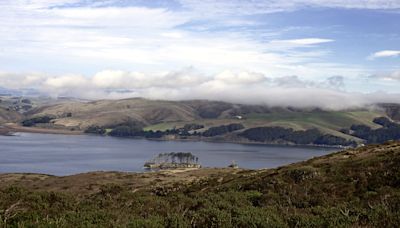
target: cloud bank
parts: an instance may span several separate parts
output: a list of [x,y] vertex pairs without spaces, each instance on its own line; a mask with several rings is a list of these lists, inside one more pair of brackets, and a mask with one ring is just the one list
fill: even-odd
[[[306,80],[295,76],[276,77],[272,78],[258,72],[238,71],[225,71],[212,75],[205,75],[192,68],[186,68],[178,71],[148,74],[149,73],[108,70],[99,72],[90,77],[79,75],[67,75],[55,76],[39,74],[20,74],[0,73],[0,86],[11,89],[37,89],[41,94],[55,97],[62,96],[71,96],[88,99],[115,99],[135,97],[142,97],[151,99],[176,100],[202,99],[217,100],[235,103],[268,105],[273,106],[316,107],[331,109],[342,109],[362,106],[379,102],[393,102],[400,103],[400,94],[393,94],[381,92],[369,93],[345,92],[345,79],[341,76],[333,76],[317,81]],[[399,73],[395,72],[390,76],[400,80]]]
[[394,82],[400,82],[400,70],[399,70],[388,73],[382,73],[369,76],[374,79],[380,79],[385,81]]

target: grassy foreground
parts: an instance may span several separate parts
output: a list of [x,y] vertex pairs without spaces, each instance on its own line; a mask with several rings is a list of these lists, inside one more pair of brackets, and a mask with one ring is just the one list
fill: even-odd
[[262,170],[205,169],[177,172],[135,173],[97,172],[64,177],[58,177],[35,174],[0,174],[0,226],[21,227],[27,226],[56,227],[233,227],[400,227],[400,142],[391,142],[381,145],[373,145],[344,151],[275,169]]

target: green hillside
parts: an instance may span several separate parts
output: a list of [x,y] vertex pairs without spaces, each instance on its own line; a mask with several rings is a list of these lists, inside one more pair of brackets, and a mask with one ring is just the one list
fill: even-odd
[[[315,127],[328,130],[339,130],[343,128],[349,127],[353,124],[363,124],[373,127],[377,127],[372,121],[375,117],[387,115],[382,111],[357,110],[355,111],[325,111],[317,109],[299,109],[293,110],[289,108],[278,108],[254,105],[252,106],[210,101],[168,101],[150,100],[135,98],[134,99],[114,100],[102,100],[90,102],[68,102],[55,105],[40,107],[28,114],[32,116],[38,116],[51,115],[56,117],[55,124],[67,126],[75,126],[83,129],[90,125],[108,126],[130,120],[140,122],[149,130],[165,130],[174,126],[178,127],[187,123],[194,122],[203,124],[207,127],[236,122],[243,123],[246,127],[263,126],[287,126],[296,129],[307,129]],[[236,117],[238,116],[244,117],[239,121]]]
[[[360,110],[358,111],[323,111],[319,112],[299,111],[295,112],[283,111],[271,113],[252,113],[243,115],[243,119],[239,120],[234,118],[224,119],[226,118],[210,119],[204,119],[196,120],[196,123],[203,124],[205,128],[232,123],[241,123],[247,128],[251,128],[263,126],[278,126],[286,128],[291,128],[295,130],[304,130],[314,128],[320,129],[323,133],[331,134],[353,140],[358,140],[358,139],[342,133],[340,131],[341,129],[348,128],[354,124],[360,124],[376,128],[381,127],[373,122],[373,119],[377,117],[386,116],[386,114],[380,111],[372,111]],[[146,126],[145,129],[154,131],[159,130],[164,131],[168,129],[181,127],[192,122],[184,121],[180,121],[178,122],[169,122]]]
[[[151,100],[139,98],[118,100],[102,100],[86,102],[69,99],[63,100],[56,104],[43,101],[42,105],[37,101],[33,100],[28,102],[24,99],[16,99],[21,103],[29,103],[35,106],[23,113],[25,121],[21,121],[24,126],[31,127],[51,128],[78,131],[86,131],[92,133],[104,132],[119,137],[139,137],[171,139],[185,139],[189,137],[193,140],[199,140],[204,132],[213,130],[212,136],[201,139],[216,141],[253,142],[252,136],[242,137],[241,133],[251,129],[263,127],[268,128],[280,127],[294,131],[293,136],[288,135],[275,140],[259,139],[256,143],[293,144],[298,144],[297,140],[287,140],[296,138],[299,134],[303,136],[303,141],[308,145],[316,144],[321,145],[340,145],[345,146],[365,143],[365,136],[357,136],[351,132],[350,127],[360,125],[374,129],[383,127],[373,122],[378,117],[397,117],[396,105],[385,106],[381,105],[355,109],[336,111],[311,108],[275,107],[256,105],[233,104],[224,102],[200,100],[178,101]],[[384,136],[379,132],[375,133],[382,138],[375,142],[381,142],[385,139],[398,139],[399,133],[387,131]],[[239,128],[233,131],[217,130],[212,128],[226,126],[233,124],[240,124]],[[182,130],[185,126],[193,124],[203,126],[195,130]],[[319,138],[315,132],[304,132],[308,130],[318,130]],[[113,132],[116,127],[124,127]],[[100,131],[91,131],[97,127]],[[269,129],[275,133],[277,129]],[[137,133],[141,128],[144,132]]]

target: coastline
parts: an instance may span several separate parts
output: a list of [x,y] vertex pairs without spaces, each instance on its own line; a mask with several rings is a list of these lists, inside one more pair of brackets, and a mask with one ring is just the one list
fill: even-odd
[[[240,139],[241,140],[235,140],[218,137],[218,138],[197,137],[185,138],[170,137],[156,138],[134,137],[114,137],[116,138],[139,139],[144,139],[154,141],[179,141],[186,142],[184,141],[195,142],[223,143],[229,143],[247,145],[255,145],[278,146],[299,147],[322,148],[345,149],[354,148],[338,145],[325,145],[303,144],[280,143],[268,142],[258,142]],[[99,136],[95,134],[87,134],[82,131],[73,131],[62,129],[39,128],[37,127],[24,127],[14,123],[8,123],[4,125],[1,125],[0,131],[0,135],[10,136],[14,133],[22,132],[29,133],[50,134],[73,135],[90,135]],[[7,133],[4,135],[1,129],[5,129]]]
[[[51,134],[72,135],[80,135],[84,134],[83,131],[73,131],[62,129],[39,128],[37,127],[26,127],[13,123],[7,123],[0,126],[0,135],[11,135],[15,133],[21,132],[30,133]],[[2,132],[1,130],[2,128],[3,130]]]
[[[258,142],[240,139],[239,140],[229,139],[219,137],[215,138],[199,137],[182,138],[174,137],[153,138],[137,137],[115,137],[115,138],[138,139],[144,139],[154,141],[166,141],[197,142],[220,143],[229,143],[247,145],[255,145],[278,146],[299,147],[322,148],[327,148],[344,150],[345,149],[354,148],[338,145],[324,145],[302,144],[281,143],[267,142]],[[39,128],[37,127],[25,127],[12,123],[7,123],[9,124],[2,125],[0,129],[0,135],[10,136],[14,133],[22,132],[27,133],[49,134],[72,135],[89,135],[100,136],[95,134],[87,134],[82,131],[73,131],[62,129]],[[2,132],[1,129],[5,129],[6,133]]]
[[[161,139],[153,138],[147,138],[148,139],[146,140],[163,141],[181,141],[186,142],[184,141],[193,142],[199,142],[220,143],[229,143],[245,145],[255,145],[276,146],[298,147],[322,148],[326,148],[345,149],[349,149],[354,147],[349,147],[338,145],[326,145],[304,144],[297,144],[283,143],[263,142],[259,142],[244,140],[231,140],[227,139],[213,138],[200,137],[196,139],[192,138],[188,139],[177,138],[175,139],[165,139],[159,138]],[[139,139],[146,139],[146,138],[136,138]]]

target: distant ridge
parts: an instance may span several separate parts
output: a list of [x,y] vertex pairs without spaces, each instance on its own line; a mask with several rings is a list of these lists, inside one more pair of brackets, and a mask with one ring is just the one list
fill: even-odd
[[[2,122],[18,122],[22,119],[49,117],[49,122],[45,124],[38,124],[37,127],[50,128],[78,131],[84,131],[92,127],[99,127],[108,132],[118,126],[135,125],[142,128],[146,131],[164,131],[169,130],[180,129],[187,125],[197,124],[204,127],[195,131],[199,134],[212,128],[213,132],[208,140],[236,142],[249,142],[239,135],[248,129],[264,127],[278,127],[295,131],[291,137],[296,137],[302,131],[315,129],[324,134],[329,135],[318,142],[324,144],[325,140],[331,141],[336,139],[330,136],[338,137],[342,140],[354,142],[361,144],[364,140],[347,131],[354,125],[362,125],[372,129],[376,129],[382,127],[373,120],[379,117],[389,118],[396,122],[400,117],[400,104],[376,104],[369,107],[340,110],[325,110],[317,107],[313,108],[273,107],[262,105],[256,105],[234,104],[220,101],[198,100],[175,101],[157,100],[152,100],[141,98],[134,98],[115,100],[103,100],[89,101],[70,98],[64,98],[55,100],[46,98],[42,99],[30,99],[29,104],[22,103],[27,99],[15,98],[3,103],[3,107],[14,107],[19,113],[2,111]],[[232,124],[240,124],[241,127],[233,132],[222,128]],[[291,143],[277,139],[276,143]],[[177,138],[169,136],[165,139]],[[344,145],[349,143],[339,143]],[[271,129],[275,131],[280,129]]]

